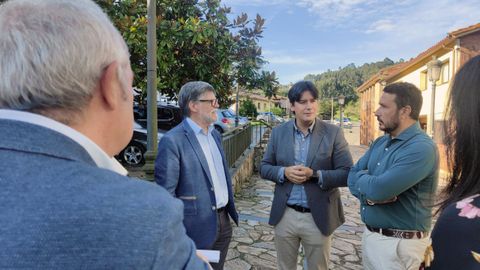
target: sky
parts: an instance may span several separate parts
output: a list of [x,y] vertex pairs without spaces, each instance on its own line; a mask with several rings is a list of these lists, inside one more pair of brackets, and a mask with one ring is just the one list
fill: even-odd
[[243,12],[253,20],[257,13],[266,20],[264,32],[260,44],[264,58],[269,62],[263,69],[276,72],[281,84],[293,83],[304,78],[308,74],[319,74],[329,69],[334,71],[351,63],[359,66],[365,63],[380,61],[387,57],[395,61],[402,59],[409,60],[435,44],[452,31],[475,24],[480,23],[480,0],[303,0],[222,0],[223,5],[232,8],[232,19]]

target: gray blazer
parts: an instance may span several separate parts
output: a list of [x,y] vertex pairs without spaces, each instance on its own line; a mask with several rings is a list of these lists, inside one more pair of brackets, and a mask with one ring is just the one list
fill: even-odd
[[194,242],[188,238],[182,225],[183,213],[182,203],[157,185],[143,181],[131,179],[108,170],[98,168],[84,149],[71,139],[50,129],[22,122],[0,119],[0,269],[207,269],[205,264],[196,257]]
[[[353,164],[347,143],[340,128],[316,119],[307,156],[307,166],[314,170],[322,170],[323,185],[321,189],[316,181],[308,181],[304,183],[308,203],[314,220],[317,226],[324,235],[329,235],[344,222],[343,208],[338,187],[347,186],[347,180],[349,169]],[[261,164],[261,177],[276,182],[269,224],[274,225],[280,222],[286,207],[286,203],[294,184],[287,180],[283,183],[277,182],[279,170],[283,167],[294,166],[294,119],[273,129],[268,146]]]

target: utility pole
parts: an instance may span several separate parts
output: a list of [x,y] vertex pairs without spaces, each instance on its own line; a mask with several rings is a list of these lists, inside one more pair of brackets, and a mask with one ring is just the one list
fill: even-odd
[[157,87],[156,82],[157,72],[156,49],[157,49],[156,42],[156,0],[147,0],[148,9],[147,14],[148,23],[147,28],[147,113],[147,151],[145,154],[145,165],[143,169],[146,175],[147,180],[154,181],[154,162],[156,157],[158,146],[158,134],[157,111]]

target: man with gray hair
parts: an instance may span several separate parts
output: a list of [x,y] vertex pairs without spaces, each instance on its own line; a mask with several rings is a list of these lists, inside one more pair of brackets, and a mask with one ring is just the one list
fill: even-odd
[[232,229],[228,215],[238,224],[238,215],[235,209],[230,176],[221,142],[221,135],[211,126],[217,119],[216,111],[218,104],[213,86],[205,82],[196,81],[185,84],[180,90],[178,102],[185,118],[182,123],[168,132],[160,141],[155,166],[155,178],[157,183],[165,188],[173,195],[184,202],[184,224],[188,234],[194,241],[198,249],[220,250],[220,262],[212,265],[214,269],[222,269],[227,253],[232,234]]
[[182,204],[161,187],[126,177],[127,171],[112,158],[131,140],[133,119],[131,86],[133,78],[127,46],[119,33],[99,7],[90,0],[12,0],[0,5],[0,138],[0,269],[72,269],[76,268],[91,269],[207,269],[208,265],[197,257],[193,241],[187,237],[182,221]]

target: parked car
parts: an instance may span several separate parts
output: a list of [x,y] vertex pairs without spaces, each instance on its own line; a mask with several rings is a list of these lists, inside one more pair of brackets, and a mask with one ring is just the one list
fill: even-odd
[[[134,110],[134,129],[132,138],[128,145],[115,157],[124,164],[130,166],[142,166],[145,162],[144,154],[145,154],[147,147],[147,108],[135,102],[133,110]],[[158,141],[162,137],[164,133],[179,124],[182,120],[182,114],[180,108],[174,105],[161,102],[157,103]]]
[[[145,158],[144,156],[147,149],[147,131],[146,127],[134,121],[133,134],[132,138],[129,143],[119,154],[115,156],[119,161],[126,165],[131,166],[142,166],[145,162]],[[158,141],[164,136],[165,131],[159,129],[158,136]]]
[[[249,123],[249,121],[248,117],[243,116],[239,116],[239,125],[241,126],[245,125]],[[235,120],[236,116],[236,114],[233,110],[229,109],[228,110],[229,114],[230,113],[234,120]]]
[[269,123],[281,123],[285,122],[285,119],[272,113],[273,112],[260,112],[257,116],[257,118],[256,119],[260,121],[262,120]]
[[[158,129],[161,130],[167,131],[171,129],[177,125],[181,122],[183,118],[181,110],[178,106],[167,103],[159,102],[157,105],[157,121]],[[146,106],[136,105],[138,106],[134,106],[134,117],[137,122],[142,125],[146,125],[147,121],[147,110]]]
[[[343,119],[343,127],[346,128],[352,128],[352,124],[349,118],[345,117]],[[340,125],[340,122],[338,118],[334,120],[334,124],[338,126]]]
[[272,120],[273,118],[273,113],[269,112],[259,112],[256,118],[256,120],[260,121],[262,120],[268,122]]
[[275,119],[274,122],[279,123],[283,123],[287,121],[283,118],[279,116],[275,115],[274,114]]
[[217,119],[214,123],[214,128],[221,133],[223,133],[231,130],[236,127],[235,126],[235,116],[231,114],[229,110],[225,109],[217,109],[216,111],[217,115]]

